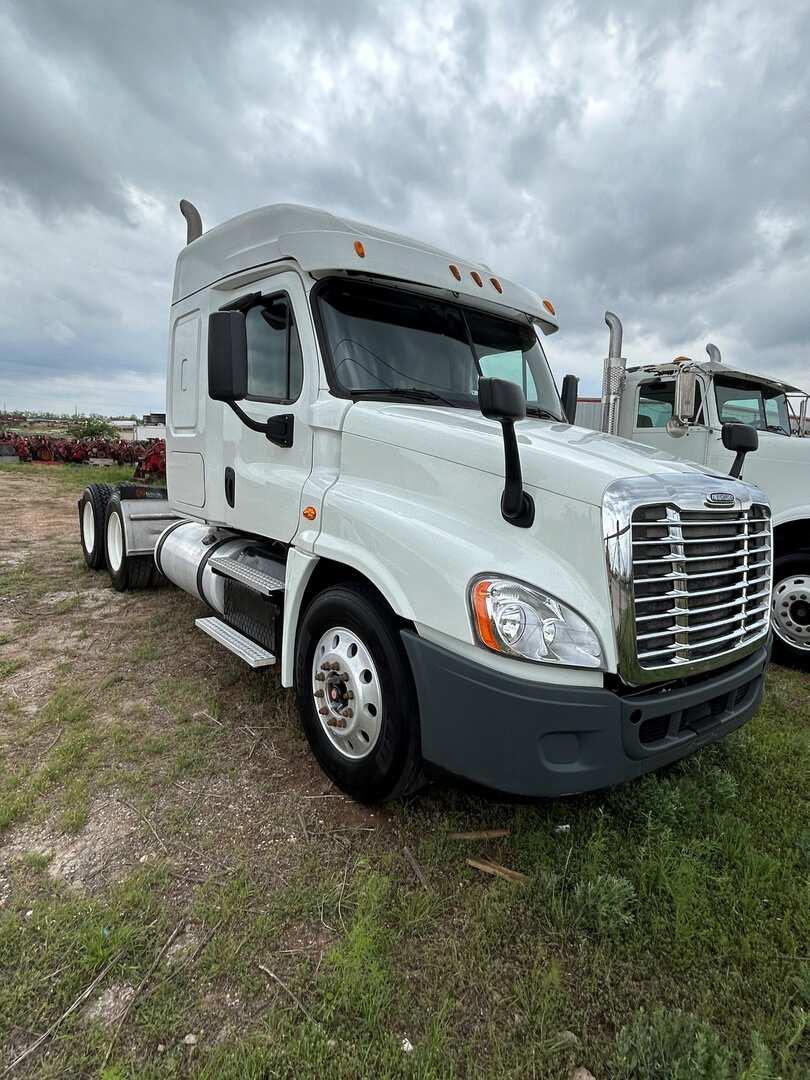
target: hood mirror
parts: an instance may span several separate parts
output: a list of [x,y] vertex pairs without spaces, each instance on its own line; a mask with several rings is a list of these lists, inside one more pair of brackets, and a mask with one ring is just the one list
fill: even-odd
[[578,387],[579,379],[572,374],[567,374],[564,378],[562,386],[561,397],[561,401],[565,418],[569,424],[575,424],[576,418]]
[[521,387],[511,381],[494,378],[480,378],[478,384],[479,406],[484,417],[499,421],[502,427],[504,444],[505,474],[505,484],[501,502],[501,512],[506,521],[518,527],[528,528],[533,524],[535,515],[534,501],[530,495],[523,490],[521,463],[514,428],[514,423],[526,417],[526,399]]
[[758,450],[758,431],[749,425],[740,423],[727,423],[722,425],[721,433],[723,446],[737,455],[728,474],[734,478],[740,478],[746,453]]

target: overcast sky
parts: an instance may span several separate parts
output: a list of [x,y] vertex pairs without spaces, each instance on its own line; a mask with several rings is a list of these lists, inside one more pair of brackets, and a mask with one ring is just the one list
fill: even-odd
[[585,392],[597,390],[607,337],[602,311],[611,306],[625,321],[625,353],[633,363],[700,354],[711,339],[730,363],[810,384],[810,5],[650,0],[482,3],[319,0],[280,3],[0,0],[0,407],[132,413],[163,408],[166,330],[173,263],[186,235],[177,200],[190,197],[209,226],[256,206],[284,200],[319,206],[406,233],[483,261],[554,300],[562,329],[546,344],[556,374],[575,371]]

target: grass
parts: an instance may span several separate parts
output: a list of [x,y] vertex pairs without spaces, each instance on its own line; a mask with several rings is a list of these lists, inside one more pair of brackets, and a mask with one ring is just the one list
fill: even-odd
[[[582,1064],[601,1080],[804,1080],[810,1073],[810,676],[773,667],[761,712],[746,728],[683,763],[611,791],[546,803],[511,801],[444,784],[373,815],[334,796],[308,761],[288,695],[269,677],[246,672],[193,632],[194,603],[169,589],[117,601],[122,607],[47,609],[47,624],[37,622],[36,591],[29,583],[47,556],[36,548],[19,589],[29,612],[30,655],[1,682],[0,830],[15,852],[0,874],[0,1067],[33,1041],[110,965],[99,990],[143,985],[120,1032],[78,1008],[15,1075],[262,1080],[272,1077],[567,1078]],[[66,630],[101,633],[102,649],[78,649],[55,669],[33,709],[23,690],[38,671],[41,624],[57,644]],[[81,890],[59,869],[110,833],[121,837],[118,847],[105,848]],[[523,885],[484,876],[465,863],[478,854],[525,873]],[[74,551],[58,549],[53,574],[75,573],[81,594],[104,581],[74,567]],[[508,829],[506,838],[474,842],[450,839],[451,831]],[[178,926],[179,960],[160,955]],[[407,845],[425,877],[425,889],[402,852]]]

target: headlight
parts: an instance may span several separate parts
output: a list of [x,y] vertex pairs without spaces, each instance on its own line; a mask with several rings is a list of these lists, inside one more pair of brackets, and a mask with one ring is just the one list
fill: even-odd
[[496,652],[530,661],[588,668],[603,667],[602,650],[596,633],[583,617],[553,597],[532,586],[514,580],[487,576],[474,580],[469,588],[474,625],[481,643]]

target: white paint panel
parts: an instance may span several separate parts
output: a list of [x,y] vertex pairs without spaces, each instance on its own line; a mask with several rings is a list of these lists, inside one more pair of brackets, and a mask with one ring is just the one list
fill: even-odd
[[175,325],[173,339],[169,410],[168,420],[173,433],[193,434],[197,431],[199,422],[199,360],[201,320],[199,310],[181,318]]
[[182,504],[199,508],[205,505],[205,480],[204,459],[200,453],[170,451],[168,456],[167,471],[169,501],[173,504]]

